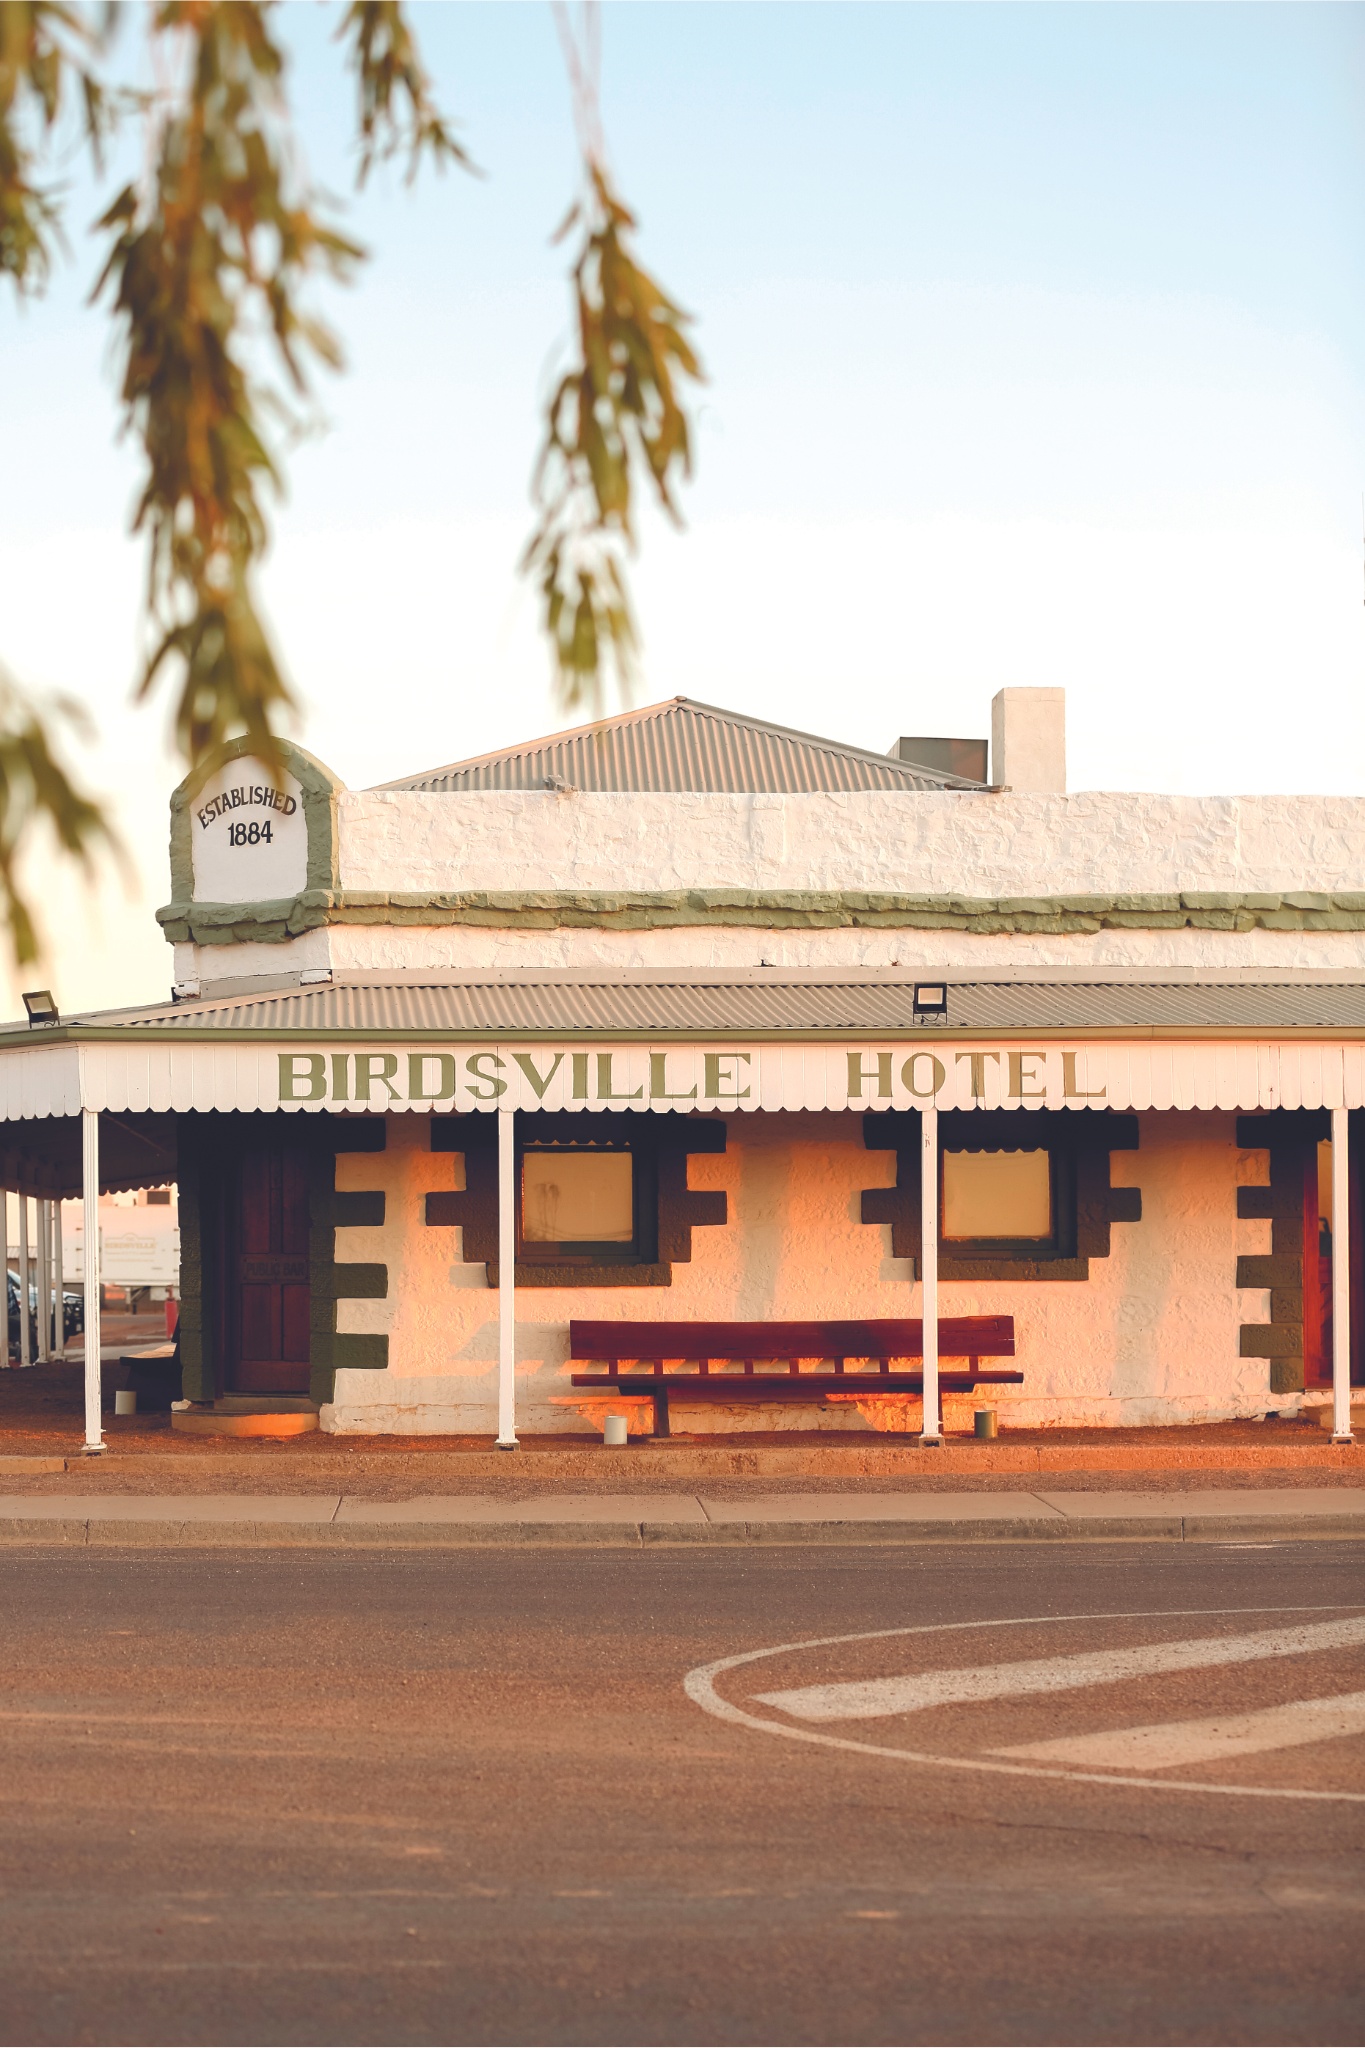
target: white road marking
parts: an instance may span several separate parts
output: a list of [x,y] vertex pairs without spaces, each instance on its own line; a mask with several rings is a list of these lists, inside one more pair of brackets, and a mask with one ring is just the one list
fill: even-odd
[[1197,1718],[993,1748],[989,1755],[1125,1770],[1164,1770],[1231,1757],[1279,1750],[1365,1732],[1365,1692],[1298,1701],[1249,1713]]
[[683,1690],[700,1709],[723,1722],[791,1742],[943,1772],[1043,1779],[1100,1786],[1272,1801],[1365,1804],[1365,1792],[1292,1786],[1271,1786],[1083,1770],[1060,1765],[924,1751],[859,1740],[753,1714],[720,1693],[716,1682],[734,1671],[778,1657],[888,1639],[970,1635],[985,1629],[1035,1628],[1063,1624],[1168,1620],[1334,1611],[1326,1602],[1293,1606],[1180,1610],[1103,1611],[1065,1615],[1023,1615],[968,1622],[927,1624],[780,1643],[723,1657],[690,1670],[683,1679]]
[[1210,1637],[976,1667],[939,1669],[900,1677],[810,1686],[753,1695],[760,1702],[806,1721],[872,1719],[946,1706],[1066,1690],[1154,1675],[1365,1645],[1365,1616],[1234,1636]]

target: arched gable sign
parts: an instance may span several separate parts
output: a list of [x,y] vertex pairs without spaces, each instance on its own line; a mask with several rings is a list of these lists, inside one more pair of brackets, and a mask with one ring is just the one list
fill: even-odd
[[322,763],[297,745],[281,742],[284,771],[278,787],[244,738],[232,741],[182,782],[172,796],[170,854],[173,901],[156,913],[169,941],[226,944],[248,940],[280,942],[325,922],[338,889],[337,794],[345,785]]

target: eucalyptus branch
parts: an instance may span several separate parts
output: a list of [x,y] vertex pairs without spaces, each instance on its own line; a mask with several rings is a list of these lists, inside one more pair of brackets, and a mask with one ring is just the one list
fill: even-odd
[[[148,538],[148,648],[137,691],[145,700],[169,673],[178,688],[173,720],[180,750],[195,765],[236,733],[278,774],[277,725],[295,706],[256,600],[254,578],[269,541],[267,501],[283,489],[279,444],[308,424],[316,370],[341,366],[338,341],[307,301],[319,279],[348,280],[363,255],[305,179],[294,155],[276,0],[155,0],[141,11],[167,91],[109,93],[98,73],[105,33],[71,0],[0,0],[0,269],[22,292],[42,289],[60,233],[59,190],[41,174],[67,110],[78,110],[80,137],[96,151],[118,108],[136,104],[148,121],[147,171],[115,196],[98,225],[107,249],[94,296],[112,299],[124,428],[140,439],[147,470],[133,525]],[[690,430],[677,388],[703,374],[687,332],[688,318],[634,258],[635,222],[606,172],[596,87],[600,17],[589,4],[578,44],[563,6],[557,13],[572,79],[585,190],[559,231],[578,238],[573,270],[576,358],[550,396],[533,489],[538,519],[522,564],[538,581],[561,702],[600,699],[608,666],[628,694],[638,651],[626,569],[636,541],[636,490],[645,485],[676,522],[678,485],[690,472]],[[359,183],[380,163],[403,156],[411,178],[425,161],[474,168],[435,99],[405,8],[395,0],[345,0],[337,33],[358,86]],[[0,906],[21,957],[32,957],[33,927],[14,880],[21,842],[36,818],[48,817],[63,848],[82,857],[108,828],[58,764],[42,716],[6,683],[0,694]]]
[[[306,425],[314,370],[341,366],[333,333],[303,301],[317,278],[347,279],[364,252],[336,227],[296,166],[284,87],[285,56],[273,32],[276,0],[159,0],[141,10],[161,74],[178,81],[166,94],[108,91],[97,71],[115,10],[80,9],[66,0],[0,0],[0,270],[23,293],[45,286],[60,237],[60,189],[40,175],[68,109],[78,109],[79,134],[96,156],[117,112],[133,106],[149,120],[148,173],[120,191],[99,222],[108,253],[93,297],[109,292],[120,343],[120,394],[125,428],[139,436],[148,467],[133,526],[148,535],[148,650],[136,694],[145,699],[168,670],[179,679],[174,723],[181,752],[194,765],[239,730],[278,774],[277,724],[294,704],[255,598],[255,572],[269,540],[265,495],[283,489],[277,442]],[[0,905],[19,960],[34,957],[35,930],[15,876],[24,837],[46,816],[62,848],[81,857],[109,830],[97,805],[78,791],[55,756],[43,714],[0,676]],[[406,152],[414,176],[423,158],[469,163],[437,105],[404,9],[393,0],[352,0],[339,26],[358,78],[361,182],[375,162]]]
[[94,848],[100,844],[119,854],[117,840],[99,805],[78,789],[57,754],[52,726],[63,721],[79,731],[84,722],[79,706],[60,699],[48,719],[36,705],[23,697],[9,675],[0,667],[0,914],[8,929],[14,964],[19,967],[39,957],[39,936],[19,875],[22,854],[31,846],[35,829],[46,822],[61,849],[90,871]]
[[[626,558],[636,547],[633,498],[636,476],[642,472],[664,512],[681,525],[676,489],[691,469],[690,431],[674,380],[705,376],[686,331],[690,319],[635,260],[629,242],[636,220],[614,191],[600,159],[587,156],[585,196],[571,210],[555,239],[582,231],[573,273],[577,359],[556,385],[547,406],[545,434],[532,485],[540,519],[522,558],[522,569],[538,581],[560,703],[568,710],[586,701],[601,709],[605,668],[614,668],[619,690],[628,699],[635,679],[638,641],[627,581]],[[596,126],[580,115],[580,134],[594,134]]]
[[[180,675],[174,726],[182,753],[193,764],[240,729],[263,761],[278,768],[275,720],[294,705],[256,604],[252,576],[269,538],[261,494],[282,484],[265,421],[297,427],[314,365],[340,366],[340,349],[330,329],[300,302],[305,286],[320,275],[346,278],[363,252],[322,217],[319,202],[293,167],[283,81],[284,57],[271,32],[272,7],[233,0],[162,0],[153,17],[154,33],[178,43],[184,84],[162,115],[154,165],[144,190],[129,183],[98,224],[112,243],[96,292],[111,288],[122,341],[121,394],[125,425],[142,439],[149,471],[133,524],[149,538],[148,605],[154,635],[137,694],[146,697],[168,664]],[[257,366],[271,360],[277,375],[268,381]]]
[[475,168],[435,103],[430,83],[400,0],[348,0],[336,40],[350,45],[350,66],[356,72],[359,94],[360,184],[364,184],[374,164],[407,153],[409,183],[416,177],[425,152],[440,169],[449,161],[471,171]]
[[[19,295],[35,295],[45,287],[62,234],[59,186],[41,181],[40,162],[53,147],[69,109],[73,112],[77,138],[91,148],[97,167],[115,109],[95,68],[104,38],[91,22],[59,0],[9,0],[0,6],[0,275],[9,277]],[[7,928],[14,965],[21,966],[39,957],[39,935],[19,870],[36,828],[46,823],[60,848],[88,866],[96,842],[115,843],[100,805],[80,790],[59,758],[53,729],[60,721],[80,722],[79,709],[63,701],[47,711],[25,696],[6,671],[0,667],[0,917]]]
[[51,146],[66,111],[75,101],[79,133],[100,161],[101,147],[112,125],[115,108],[95,68],[103,39],[97,28],[63,0],[0,0],[0,275],[7,275],[20,293],[36,293],[46,284],[61,231],[59,187],[40,182],[40,158]]

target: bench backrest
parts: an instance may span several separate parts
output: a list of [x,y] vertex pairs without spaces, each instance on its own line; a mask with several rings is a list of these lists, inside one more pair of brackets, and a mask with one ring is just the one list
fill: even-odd
[[[571,1320],[571,1358],[576,1361],[599,1361],[677,1359],[768,1360],[798,1358],[921,1358],[924,1330],[920,1319],[885,1318],[852,1320],[732,1322],[653,1321],[649,1322]],[[940,1317],[939,1352],[946,1357],[1014,1356],[1014,1318],[1007,1316]]]

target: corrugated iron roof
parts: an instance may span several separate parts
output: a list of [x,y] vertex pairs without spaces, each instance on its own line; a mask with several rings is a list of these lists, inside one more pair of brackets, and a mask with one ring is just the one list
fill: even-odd
[[557,786],[592,792],[803,793],[828,791],[978,789],[985,786],[869,751],[680,697],[561,733],[380,785],[384,789],[447,793],[482,790],[539,790]]
[[773,1035],[955,1028],[975,1032],[1182,1030],[1280,1033],[1298,1030],[1365,1031],[1365,985],[949,983],[947,1018],[916,1014],[912,982],[740,981],[691,977],[684,981],[606,982],[555,980],[326,985],[191,1002],[72,1020],[72,1026],[213,1031],[500,1034],[584,1031],[606,1034]]

